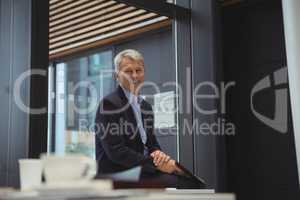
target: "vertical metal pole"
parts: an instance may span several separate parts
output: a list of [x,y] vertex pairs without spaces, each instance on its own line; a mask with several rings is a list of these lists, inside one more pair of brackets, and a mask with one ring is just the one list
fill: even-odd
[[[193,133],[191,130],[193,124],[192,111],[189,107],[193,106],[192,105],[192,91],[191,83],[192,85],[191,62],[191,34],[190,15],[184,16],[177,15],[175,20],[173,24],[173,38],[175,50],[176,70],[177,68],[176,75],[178,84],[181,89],[181,93],[177,92],[179,96],[177,103],[178,109],[178,117],[177,121],[178,125],[177,150],[178,154],[178,158],[181,164],[182,164],[190,170],[194,172],[194,154]],[[176,0],[175,4],[186,8],[190,8],[190,0]]]

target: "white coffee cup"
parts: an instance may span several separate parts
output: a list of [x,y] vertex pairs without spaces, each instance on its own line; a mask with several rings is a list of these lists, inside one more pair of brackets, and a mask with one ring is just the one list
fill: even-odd
[[19,159],[20,180],[21,191],[32,190],[41,185],[42,169],[42,163],[40,159]]
[[89,180],[94,177],[97,171],[97,164],[95,160],[84,156],[76,155],[59,156],[55,155],[43,155],[42,157],[45,179],[47,184],[55,184],[69,182],[80,181],[85,180]]

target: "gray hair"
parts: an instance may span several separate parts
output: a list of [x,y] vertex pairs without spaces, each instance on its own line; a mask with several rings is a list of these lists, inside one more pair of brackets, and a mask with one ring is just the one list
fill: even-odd
[[142,54],[137,51],[133,49],[127,49],[125,50],[124,50],[120,52],[115,56],[114,60],[115,72],[117,72],[119,70],[120,64],[123,58],[126,57],[130,58],[136,61],[144,61],[144,59],[142,55]]

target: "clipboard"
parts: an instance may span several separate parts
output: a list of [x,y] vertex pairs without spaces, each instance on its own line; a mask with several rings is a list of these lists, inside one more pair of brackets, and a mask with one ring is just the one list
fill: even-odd
[[192,173],[186,168],[178,162],[175,163],[178,168],[184,172],[184,176],[185,176],[189,178],[190,178],[201,186],[201,188],[206,188],[207,186],[206,182],[201,178],[197,176]]

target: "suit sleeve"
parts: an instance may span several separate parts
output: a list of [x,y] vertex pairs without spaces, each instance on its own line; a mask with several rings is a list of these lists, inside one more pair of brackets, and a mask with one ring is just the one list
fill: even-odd
[[[115,109],[113,105],[109,102],[103,101],[100,105],[96,117],[96,124],[99,129],[98,130],[96,136],[96,142],[101,142],[103,148],[106,154],[111,161],[115,163],[123,166],[127,168],[131,168],[140,165],[143,167],[143,171],[152,173],[157,171],[156,167],[154,166],[152,158],[135,151],[126,146],[125,141],[121,133],[120,128],[122,128],[120,125],[120,114],[118,113],[111,114],[107,114],[107,112]],[[104,113],[102,108],[105,108],[106,113]]]

